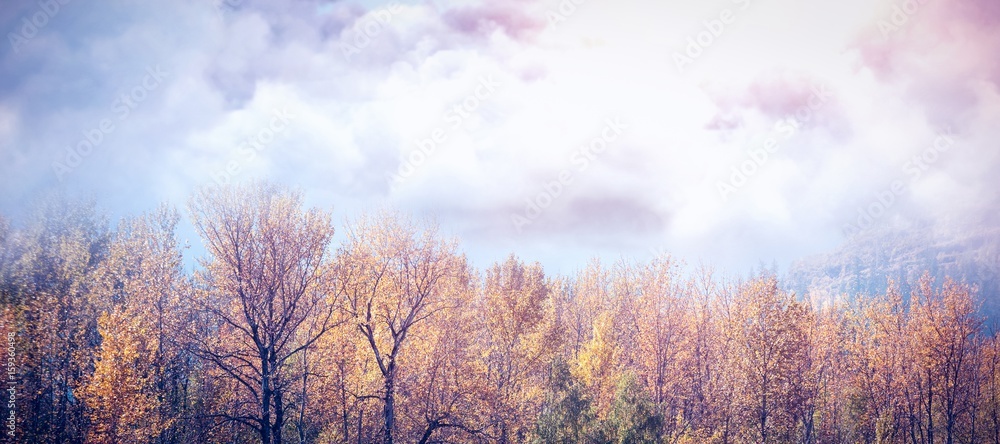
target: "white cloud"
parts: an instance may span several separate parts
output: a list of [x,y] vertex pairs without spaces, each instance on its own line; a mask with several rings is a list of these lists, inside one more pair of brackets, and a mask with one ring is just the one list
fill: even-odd
[[[991,33],[958,13],[920,12],[904,32],[883,41],[876,23],[885,16],[889,2],[748,2],[671,3],[586,1],[553,28],[546,18],[559,2],[420,4],[402,4],[357,53],[345,59],[343,49],[385,4],[295,4],[285,8],[248,2],[219,16],[209,2],[183,2],[174,8],[125,3],[66,14],[28,54],[2,56],[13,71],[0,82],[0,128],[5,209],[14,209],[36,190],[55,184],[49,164],[93,122],[108,113],[111,101],[151,64],[162,64],[172,75],[73,175],[69,184],[105,195],[119,208],[149,207],[151,196],[180,204],[190,191],[239,158],[242,178],[265,177],[301,186],[320,203],[336,205],[344,215],[385,201],[421,213],[433,213],[464,238],[475,258],[499,258],[514,246],[565,266],[581,263],[580,252],[644,254],[651,244],[730,265],[755,265],[758,258],[786,260],[824,248],[842,237],[841,226],[890,181],[904,174],[902,164],[951,121],[961,133],[962,146],[919,182],[899,208],[930,216],[942,210],[982,211],[982,204],[955,197],[977,194],[998,160],[992,146],[998,114],[995,69],[981,59],[993,46],[986,40],[966,48],[940,30],[959,22],[962,40]],[[747,151],[773,135],[775,122],[795,112],[811,86],[823,84],[836,93],[811,122],[785,141],[733,197],[721,200],[716,184],[748,157]],[[530,229],[518,235],[509,218],[565,169],[575,170],[574,180]],[[572,155],[601,132],[605,119],[619,117],[627,127],[619,141],[584,171],[576,171]],[[728,7],[736,19],[680,74],[672,56]],[[296,118],[250,161],[237,151],[240,142],[264,129],[275,109],[287,109]],[[385,179],[411,156],[419,141],[430,137],[442,129],[446,140],[395,190]],[[450,109],[472,96],[484,76],[501,85],[455,126]],[[104,17],[111,25],[97,30],[92,18]]]

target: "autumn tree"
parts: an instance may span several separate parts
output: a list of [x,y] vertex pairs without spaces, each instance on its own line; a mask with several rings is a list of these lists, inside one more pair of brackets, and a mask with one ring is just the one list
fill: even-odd
[[921,279],[911,298],[912,328],[917,366],[911,375],[921,412],[915,423],[915,433],[930,444],[939,439],[950,444],[965,437],[974,438],[976,431],[974,414],[978,401],[974,387],[977,382],[979,344],[976,337],[981,328],[982,321],[977,313],[973,297],[974,291],[971,287],[947,279],[940,289],[934,288],[932,278],[926,273]]
[[195,228],[203,240],[208,256],[200,261],[202,270],[198,277],[198,290],[190,302],[202,313],[204,324],[189,335],[196,353],[219,369],[238,386],[244,400],[234,405],[236,410],[218,414],[220,418],[253,427],[264,444],[281,444],[294,388],[301,380],[300,368],[288,364],[291,359],[311,348],[333,324],[334,307],[328,295],[328,248],[333,232],[329,213],[316,209],[303,209],[301,194],[271,184],[258,182],[243,186],[204,190],[192,198],[190,207]]
[[442,310],[421,326],[417,326],[409,340],[411,349],[419,351],[403,357],[397,387],[397,399],[404,408],[400,408],[401,417],[405,417],[397,431],[400,441],[420,443],[465,441],[475,437],[487,437],[486,411],[491,405],[481,401],[488,389],[486,379],[477,361],[482,355],[482,344],[478,343],[476,315],[471,303],[475,293],[470,289],[454,293],[448,309]]
[[691,302],[691,295],[684,293],[684,285],[679,279],[675,264],[668,258],[657,258],[638,271],[636,287],[638,291],[632,311],[636,334],[634,346],[628,348],[636,355],[634,359],[638,376],[650,390],[652,398],[659,412],[669,422],[663,427],[670,436],[679,436],[685,432],[692,418],[693,404],[689,401],[694,399],[698,368],[692,364],[697,345],[692,327],[697,315]]
[[25,364],[20,375],[23,415],[21,433],[39,442],[78,442],[83,440],[87,430],[84,405],[79,398],[79,389],[92,370],[95,353],[100,342],[97,320],[101,302],[92,298],[93,273],[106,255],[110,235],[106,220],[93,202],[80,203],[71,201],[65,196],[53,196],[42,201],[34,211],[25,227],[13,235],[9,246],[13,251],[8,279],[9,302],[16,306],[21,330],[17,347]]
[[458,253],[456,242],[440,238],[435,227],[420,227],[414,222],[386,211],[362,217],[347,227],[347,238],[338,257],[337,291],[341,298],[341,303],[366,344],[381,377],[382,423],[382,443],[392,444],[397,428],[397,385],[405,356],[419,351],[409,349],[413,337],[423,334],[420,329],[444,311],[458,308],[455,302],[463,298],[458,293],[469,290],[470,272],[464,256]]
[[484,369],[483,376],[488,399],[490,420],[497,443],[523,442],[529,434],[541,400],[541,388],[544,384],[550,360],[556,348],[558,339],[554,324],[554,308],[544,272],[538,263],[526,265],[512,255],[505,260],[486,269],[480,306],[481,316],[477,324],[483,331],[477,336],[483,342],[484,352],[482,363]]
[[591,259],[585,268],[579,271],[568,284],[567,302],[564,315],[565,319],[566,341],[574,357],[579,353],[586,342],[590,340],[594,331],[593,327],[596,320],[603,313],[614,311],[611,289],[611,277],[607,269],[596,259]]
[[175,422],[180,401],[176,396],[181,380],[186,377],[181,352],[173,336],[177,323],[173,316],[177,313],[180,296],[185,290],[186,282],[181,269],[181,253],[173,233],[180,216],[174,211],[161,206],[157,211],[135,219],[123,221],[116,231],[106,259],[95,272],[94,296],[105,301],[108,309],[99,316],[98,325],[101,340],[94,371],[81,391],[81,396],[88,407],[91,424],[87,441],[101,443],[140,443],[169,438],[164,432]]
[[15,289],[12,277],[12,267],[13,263],[16,259],[13,244],[12,230],[8,219],[0,215],[0,302],[7,310],[12,309],[17,305],[13,298]]
[[990,442],[996,444],[1000,444],[1000,343],[995,335],[986,339],[982,347],[983,353],[980,363],[979,375],[981,379],[982,388],[981,397],[982,407],[980,411],[982,426],[984,430],[981,435],[984,442]]
[[898,442],[906,436],[908,414],[903,396],[906,383],[904,371],[905,361],[911,359],[907,354],[909,345],[906,340],[908,317],[897,287],[891,284],[886,294],[861,301],[847,313],[847,346],[849,368],[853,375],[849,395],[838,394],[853,397],[854,435],[857,439],[875,443]]
[[686,377],[685,385],[689,394],[686,400],[686,420],[689,430],[677,430],[673,432],[680,442],[731,442],[738,433],[737,420],[738,396],[736,361],[739,357],[737,335],[729,334],[734,314],[733,294],[737,293],[730,283],[716,279],[711,269],[703,267],[684,284],[684,295],[689,299],[690,311],[686,318],[689,323],[690,345],[687,362],[683,366]]
[[366,215],[344,226],[342,244],[334,248],[330,214],[303,206],[301,194],[265,182],[201,192],[190,201],[192,220],[206,253],[190,272],[175,237],[181,217],[167,206],[109,226],[94,205],[50,199],[24,220],[0,220],[0,337],[8,338],[7,383],[16,389],[16,441],[118,443],[253,442],[576,443],[957,443],[1000,442],[1000,340],[986,327],[976,288],[950,280],[906,282],[916,290],[904,296],[893,283],[880,295],[793,294],[770,271],[736,281],[661,256],[646,262],[623,259],[607,267],[595,259],[573,274],[547,274],[541,265],[510,256],[480,271],[471,266],[454,240],[439,234],[436,227],[387,211]]
[[738,316],[731,327],[738,346],[737,369],[741,376],[742,391],[741,402],[744,408],[743,417],[745,427],[743,431],[748,440],[755,442],[787,442],[793,440],[795,427],[793,413],[796,407],[791,402],[797,396],[796,364],[802,359],[806,337],[802,327],[808,313],[805,307],[778,289],[776,278],[771,277],[760,277],[752,280],[741,286],[737,300]]

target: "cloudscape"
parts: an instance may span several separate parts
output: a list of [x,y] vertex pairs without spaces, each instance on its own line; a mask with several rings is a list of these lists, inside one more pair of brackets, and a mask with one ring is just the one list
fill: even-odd
[[488,263],[517,247],[528,257],[570,271],[592,256],[647,256],[663,251],[740,270],[761,262],[786,264],[796,258],[830,250],[859,230],[897,219],[979,218],[995,209],[997,87],[1000,5],[986,0],[947,2],[824,2],[760,1],[670,2],[528,1],[506,2],[283,2],[224,1],[108,2],[85,7],[75,2],[22,2],[5,6],[0,17],[9,40],[2,50],[0,89],[0,206],[16,212],[46,191],[60,189],[94,194],[113,211],[143,210],[157,200],[181,204],[199,186],[267,178],[301,187],[311,201],[334,207],[339,217],[384,204],[433,217],[462,239],[474,259]]

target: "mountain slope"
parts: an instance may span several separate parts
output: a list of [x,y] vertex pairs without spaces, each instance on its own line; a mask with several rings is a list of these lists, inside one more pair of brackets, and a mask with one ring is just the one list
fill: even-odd
[[1000,227],[992,224],[933,226],[926,224],[904,227],[884,228],[863,232],[850,239],[835,251],[802,259],[792,264],[786,278],[786,289],[801,294],[811,293],[822,298],[850,297],[884,293],[890,280],[899,284],[904,295],[909,295],[913,285],[924,272],[928,272],[940,282],[947,276],[979,286],[983,313],[994,319],[1000,319],[1000,240]]

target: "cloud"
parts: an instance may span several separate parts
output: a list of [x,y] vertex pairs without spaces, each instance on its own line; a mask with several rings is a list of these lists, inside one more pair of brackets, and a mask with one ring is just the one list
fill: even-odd
[[546,22],[526,13],[515,6],[505,4],[489,3],[491,4],[461,7],[446,11],[443,15],[444,22],[456,30],[466,35],[482,38],[488,37],[494,32],[499,30],[519,41],[523,41],[545,28]]
[[[488,261],[516,248],[565,268],[580,263],[587,254],[645,256],[651,246],[734,267],[776,258],[783,262],[828,248],[844,239],[843,226],[898,178],[907,184],[886,218],[939,218],[941,213],[986,214],[1000,199],[990,181],[997,166],[998,66],[997,7],[991,1],[928,2],[884,38],[878,26],[893,16],[893,2],[774,2],[677,4],[636,1],[582,3],[553,26],[548,19],[559,3],[526,1],[499,4],[471,1],[451,4],[300,1],[280,5],[249,0],[227,4],[190,0],[167,5],[112,2],[86,8],[71,2],[19,52],[0,51],[0,210],[17,213],[38,193],[56,187],[97,193],[118,213],[136,212],[163,200],[178,204],[237,161],[236,181],[265,177],[303,187],[314,203],[334,206],[340,218],[383,203],[434,216],[463,238],[474,259]],[[681,74],[671,55],[728,7],[737,19]],[[51,167],[106,117],[116,128],[60,182]],[[574,176],[541,215],[520,233],[510,220],[565,170]],[[716,187],[771,137],[780,142],[736,193],[722,199]],[[949,127],[959,142],[912,181],[905,166]],[[122,120],[115,102],[141,84],[148,68],[159,66],[170,75]],[[775,126],[808,105],[816,87],[828,88],[835,96],[786,138]],[[627,129],[581,169],[581,155],[601,134],[608,118],[621,119]],[[23,2],[0,15],[5,30],[14,29],[35,4]],[[283,130],[266,135],[275,111],[285,110],[295,116]],[[485,77],[499,85],[488,95],[480,87]],[[389,180],[403,168],[410,172],[400,185]],[[437,132],[443,137],[427,152],[419,152]]]

